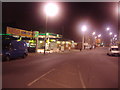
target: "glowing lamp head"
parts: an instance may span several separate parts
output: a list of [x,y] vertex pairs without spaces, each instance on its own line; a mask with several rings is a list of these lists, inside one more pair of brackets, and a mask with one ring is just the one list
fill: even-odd
[[99,34],[98,37],[101,37],[101,34]]
[[58,7],[55,3],[48,3],[45,7],[45,12],[47,16],[55,16],[58,12],[59,8]]
[[117,40],[117,38],[114,39]]
[[109,35],[112,35],[112,32],[110,32]]
[[111,29],[108,27],[107,30],[108,31]]
[[84,24],[81,29],[84,33],[87,29],[87,28]]
[[98,36],[95,36],[95,40],[97,37]]
[[97,33],[93,32],[92,35],[95,35]]
[[114,37],[117,37],[117,35],[114,35]]

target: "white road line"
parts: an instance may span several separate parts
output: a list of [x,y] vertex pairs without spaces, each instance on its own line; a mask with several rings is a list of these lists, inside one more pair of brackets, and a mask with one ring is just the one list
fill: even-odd
[[39,77],[34,80],[28,84],[26,85],[29,86],[30,86],[39,80],[43,77],[50,73],[54,71],[56,69],[53,69],[51,70]]
[[41,78],[43,79],[54,84],[61,86],[65,88],[73,88],[71,87],[70,87],[61,83],[56,82],[46,78]]
[[[80,71],[78,71],[79,77],[82,84],[83,88],[86,88],[86,86],[83,79]],[[79,66],[78,64],[78,68],[79,70]]]

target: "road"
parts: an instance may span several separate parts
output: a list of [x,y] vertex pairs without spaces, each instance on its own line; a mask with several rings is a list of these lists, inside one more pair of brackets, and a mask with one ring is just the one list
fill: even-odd
[[45,55],[33,53],[29,54],[29,56],[25,59],[21,59],[13,60],[9,62],[3,62],[3,72],[2,76],[3,80],[2,82],[3,84],[3,88],[118,88],[118,57],[106,56],[107,48],[103,47],[105,48],[97,48],[93,50],[89,50],[79,51],[76,50],[68,52],[60,53],[47,54]]

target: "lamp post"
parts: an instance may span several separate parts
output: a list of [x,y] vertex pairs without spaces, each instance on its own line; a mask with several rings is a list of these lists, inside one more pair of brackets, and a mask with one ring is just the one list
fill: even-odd
[[101,37],[101,34],[99,34],[98,37]]
[[117,37],[117,35],[114,35],[114,37]]
[[100,47],[101,41],[101,37],[100,39],[101,35],[100,33],[98,36],[98,43]]
[[[46,50],[46,40],[48,35],[46,34],[48,30],[47,31],[48,20],[48,16],[52,16],[51,17],[55,16],[58,12],[58,6],[54,3],[47,3],[45,6],[44,11],[45,9],[46,22],[46,26],[45,24],[46,29],[45,32],[44,45],[44,55],[46,52],[45,53]],[[49,37],[48,36],[48,38],[49,38]]]
[[95,37],[94,37],[96,33],[97,32],[93,32],[92,34],[92,38],[93,40],[92,44],[95,44]]
[[111,29],[108,27],[105,29],[108,31]]
[[109,35],[112,35],[114,33],[110,32]]
[[112,34],[114,33],[111,32],[109,33],[110,37],[110,41],[111,45],[113,40],[112,39]]
[[95,47],[96,45],[97,36],[94,37],[95,41]]
[[87,29],[86,25],[83,25],[81,29],[83,33],[82,42],[82,50],[84,50],[84,46],[85,38],[85,34],[84,36],[86,29],[87,31]]
[[92,35],[95,35],[96,33],[97,32],[93,32]]

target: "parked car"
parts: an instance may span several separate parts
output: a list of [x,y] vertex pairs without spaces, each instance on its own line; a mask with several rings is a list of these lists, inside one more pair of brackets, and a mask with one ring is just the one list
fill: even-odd
[[108,55],[112,56],[113,55],[120,56],[120,50],[118,46],[110,46],[110,47],[107,54]]
[[31,52],[36,52],[36,44],[32,43],[27,43],[28,52],[33,53]]
[[8,60],[8,61],[14,58],[19,58],[20,57],[25,58],[28,54],[27,47],[26,43],[22,41],[12,40],[4,40],[6,41],[2,41],[2,50],[0,55],[2,55],[2,60]]

